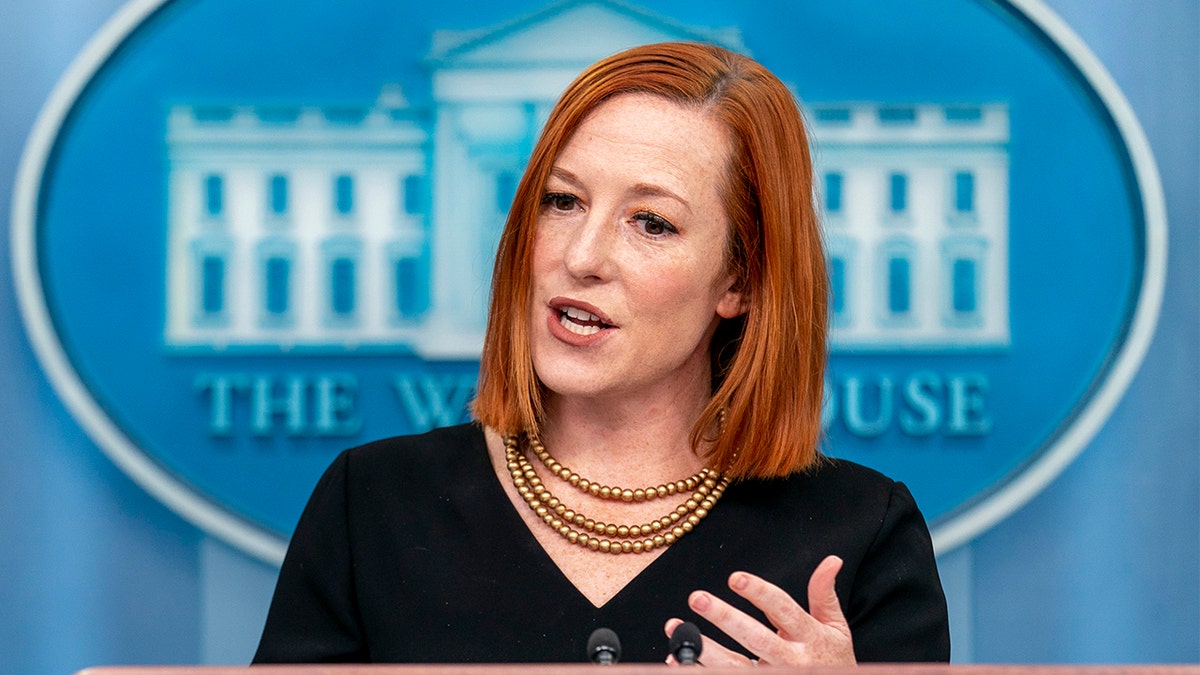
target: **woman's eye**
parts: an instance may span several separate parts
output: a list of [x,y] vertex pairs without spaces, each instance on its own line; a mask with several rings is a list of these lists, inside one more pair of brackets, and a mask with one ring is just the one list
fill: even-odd
[[571,211],[578,207],[578,200],[575,196],[564,193],[547,193],[542,200],[542,204],[551,208],[557,211]]
[[678,231],[670,222],[658,215],[647,212],[640,212],[634,215],[634,220],[641,223],[643,231],[652,236],[658,236],[670,233],[677,233]]

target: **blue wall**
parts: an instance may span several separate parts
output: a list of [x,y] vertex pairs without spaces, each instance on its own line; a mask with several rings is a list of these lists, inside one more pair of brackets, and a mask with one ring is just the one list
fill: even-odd
[[[1200,283],[1200,104],[1200,4],[1195,0],[1047,0],[1090,46],[1131,101],[1155,153],[1165,188],[1170,233],[1168,273],[1162,314],[1150,352],[1120,405],[1084,453],[1038,497],[978,539],[941,559],[954,618],[956,660],[984,662],[1195,662],[1200,660]],[[21,326],[11,280],[8,220],[16,168],[25,137],[55,82],[94,32],[123,4],[117,0],[7,0],[0,8],[0,208],[6,225],[0,248],[0,608],[0,671],[23,673],[67,673],[89,665],[127,663],[237,663],[250,658],[275,571],[206,537],[139,489],[104,456],[69,416],[40,371]]]

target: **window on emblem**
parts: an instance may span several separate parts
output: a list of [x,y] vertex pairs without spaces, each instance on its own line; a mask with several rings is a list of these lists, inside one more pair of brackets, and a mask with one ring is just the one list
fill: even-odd
[[355,262],[352,258],[340,257],[332,261],[330,270],[331,294],[331,309],[336,316],[347,317],[353,314],[355,310]]
[[846,306],[846,260],[839,256],[833,256],[830,261],[829,275],[830,279],[830,298],[831,308],[835,318],[844,315]]
[[204,186],[204,203],[205,213],[211,217],[218,217],[222,215],[224,210],[224,182],[221,175],[211,174],[205,177]]
[[894,315],[908,314],[911,307],[911,261],[905,257],[891,257],[887,264],[887,301],[888,311]]
[[289,199],[288,180],[286,176],[279,174],[271,176],[268,183],[268,199],[270,214],[277,216],[282,216],[287,214],[289,207]]
[[403,257],[395,260],[394,264],[395,286],[395,308],[399,317],[404,318],[411,318],[421,314],[421,299],[418,292],[420,285],[418,263],[417,259],[409,257]]
[[889,177],[889,209],[893,214],[897,214],[905,212],[907,208],[908,179],[906,175],[902,173],[892,173]]
[[340,215],[345,216],[351,215],[354,210],[354,181],[352,176],[345,174],[336,176],[334,183],[334,202],[335,212]]
[[405,214],[420,214],[424,209],[424,201],[422,198],[423,183],[421,175],[409,175],[404,178],[402,182],[402,208]]
[[975,177],[973,173],[966,171],[959,171],[954,174],[954,207],[955,211],[961,214],[968,214],[975,212]]
[[843,193],[843,175],[838,172],[830,172],[825,174],[824,181],[825,192],[824,197],[826,211],[831,214],[837,214],[842,211]]
[[517,176],[514,172],[508,171],[500,171],[496,177],[496,211],[500,213],[507,213],[511,206],[515,193],[517,185]]
[[201,262],[201,308],[203,315],[210,317],[220,315],[224,309],[224,292],[225,260],[219,255],[205,255]]
[[952,268],[952,309],[957,314],[974,314],[977,309],[977,280],[976,261],[968,258],[960,258],[953,261]]
[[265,308],[268,313],[274,315],[287,314],[289,307],[290,273],[290,261],[284,257],[269,257],[265,263]]

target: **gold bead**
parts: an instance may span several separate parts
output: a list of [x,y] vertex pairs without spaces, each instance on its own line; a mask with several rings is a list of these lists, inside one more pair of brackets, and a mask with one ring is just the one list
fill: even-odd
[[654,499],[658,497],[660,493],[657,488],[652,487],[645,490],[645,495],[646,499]]
[[671,532],[676,538],[681,537],[686,533],[681,527],[674,527]]
[[596,538],[592,537],[588,537],[587,547],[592,550],[598,550],[600,546],[600,540]]
[[571,530],[567,535],[568,540],[573,544],[577,543],[580,535],[577,531]]
[[708,513],[708,509],[703,507],[697,509],[693,514],[699,518],[703,518],[706,517]]
[[601,488],[598,484],[592,483],[587,489],[588,492],[594,496],[598,496]]
[[632,543],[628,541],[623,541],[620,546],[621,552],[625,553],[629,553],[633,550]]
[[564,536],[570,539],[570,534],[574,532],[566,525],[563,525],[558,528],[559,533]]
[[618,530],[617,526],[613,524],[607,524],[604,530],[605,534],[609,536],[615,536]]
[[582,480],[580,476],[576,473],[571,473],[568,479],[567,479],[569,483],[573,486],[579,486]]
[[541,517],[545,516],[549,513],[548,509],[544,506],[539,505],[535,509],[536,513]]
[[687,517],[687,523],[693,525],[693,526],[698,525],[702,517],[695,513],[692,514]]
[[610,551],[611,546],[611,542],[607,540],[601,540],[599,544],[599,550],[606,553]]
[[556,513],[561,516],[565,514],[568,510],[565,504],[563,504],[556,499],[553,501],[558,502],[554,509]]
[[630,528],[623,525],[619,527],[618,526],[616,534],[622,538],[626,538],[630,536]]
[[631,502],[634,497],[634,492],[630,489],[625,489],[621,491],[620,496],[623,502]]
[[656,547],[660,547],[666,544],[666,538],[662,535],[656,535],[653,537],[653,541]]
[[684,505],[679,505],[675,510],[672,515],[686,515],[690,510]]
[[548,522],[555,530],[560,529],[563,525],[563,521],[559,518],[555,518],[551,517],[551,518]]
[[688,511],[695,510],[699,505],[698,501],[694,499],[690,499],[685,502],[685,507],[686,505]]
[[635,525],[629,528],[629,536],[634,537],[639,537],[643,532],[643,527]]
[[679,527],[686,533],[690,533],[694,528],[694,524],[690,522],[685,522]]
[[635,553],[641,553],[645,550],[644,545],[642,541],[636,541],[632,543],[632,548]]
[[586,491],[590,489],[591,483],[586,479],[580,479],[578,483],[579,489]]
[[632,495],[634,500],[638,502],[646,501],[647,495],[647,490],[643,489],[638,489],[633,491]]
[[667,545],[673,544],[677,539],[673,532],[669,532],[663,536],[664,539]]
[[581,526],[586,526],[586,521],[585,517],[581,514],[577,514],[573,519],[574,524]]

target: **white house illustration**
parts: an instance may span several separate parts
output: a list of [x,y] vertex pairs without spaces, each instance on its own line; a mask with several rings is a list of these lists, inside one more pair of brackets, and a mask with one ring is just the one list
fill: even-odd
[[[551,106],[570,80],[588,64],[632,45],[671,40],[699,40],[745,52],[738,30],[688,27],[612,0],[579,0],[560,3],[485,32],[436,32],[427,62],[432,72],[432,102],[414,106],[397,85],[385,85],[375,103],[280,106],[180,105],[170,111],[167,136],[169,163],[166,343],[170,348],[200,351],[401,350],[432,359],[477,359],[482,344],[492,258],[517,181]],[[835,349],[891,350],[1002,347],[1007,344],[1007,112],[1003,106],[888,106],[856,104],[810,106],[831,255]]]

